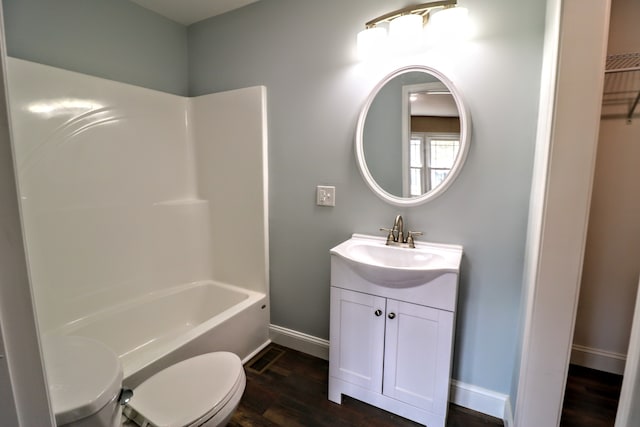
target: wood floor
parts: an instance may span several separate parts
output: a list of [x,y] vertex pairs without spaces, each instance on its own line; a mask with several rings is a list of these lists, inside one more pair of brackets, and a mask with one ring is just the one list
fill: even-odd
[[[421,425],[345,396],[341,406],[327,400],[328,362],[272,343],[267,349],[271,349],[267,358],[256,357],[245,366],[247,377],[247,387],[239,407],[228,427],[272,427],[277,426],[296,427],[335,426],[382,427],[386,426],[401,427],[412,427]],[[449,411],[447,427],[503,427],[503,421],[451,404]]]
[[614,426],[615,419],[622,382],[622,376],[573,365],[570,365],[560,427],[610,427]]

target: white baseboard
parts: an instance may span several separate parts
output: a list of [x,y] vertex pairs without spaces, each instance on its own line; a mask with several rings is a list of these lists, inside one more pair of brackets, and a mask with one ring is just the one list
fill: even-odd
[[[507,418],[512,418],[510,405],[509,396],[504,394],[473,385],[464,383],[456,380],[451,380],[450,401],[455,404],[472,410],[504,420],[506,425],[512,425],[513,421]],[[508,420],[510,424],[506,424]]]
[[622,375],[624,371],[626,360],[626,355],[618,353],[583,346],[574,344],[572,347],[571,359],[571,363],[574,364],[615,374]]
[[[506,427],[513,427],[512,409],[508,395],[461,382],[456,380],[451,380],[450,401],[455,404],[478,412],[504,420]],[[271,324],[269,330],[270,339],[275,343],[327,360],[329,359],[329,341],[296,331]]]
[[325,360],[329,360],[329,341],[327,340],[275,325],[271,324],[269,328],[269,338],[275,343]]

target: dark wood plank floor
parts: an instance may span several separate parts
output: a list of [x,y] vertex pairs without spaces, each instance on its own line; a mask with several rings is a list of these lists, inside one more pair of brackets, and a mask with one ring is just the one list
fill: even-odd
[[610,427],[614,425],[622,381],[622,376],[595,370],[575,365],[570,365],[560,427]]
[[[345,396],[342,405],[335,404],[327,399],[328,375],[328,362],[272,343],[269,348],[282,351],[271,351],[274,361],[268,366],[269,360],[262,359],[263,364],[255,364],[253,360],[246,364],[247,386],[239,407],[228,427],[264,427],[284,426],[288,427],[343,426],[382,427],[386,426],[401,427],[414,427],[418,424]],[[449,411],[447,427],[503,427],[503,421],[451,404]]]

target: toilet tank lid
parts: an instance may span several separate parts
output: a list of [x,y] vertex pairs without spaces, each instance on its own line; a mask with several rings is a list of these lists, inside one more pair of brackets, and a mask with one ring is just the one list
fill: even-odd
[[109,348],[98,341],[84,337],[72,336],[45,336],[42,343],[42,347],[49,392],[52,407],[58,425],[68,424],[96,413],[119,394],[122,385],[123,373],[118,356]]

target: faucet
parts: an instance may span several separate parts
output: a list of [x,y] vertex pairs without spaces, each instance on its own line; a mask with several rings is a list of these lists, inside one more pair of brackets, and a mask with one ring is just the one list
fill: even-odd
[[421,232],[417,232],[409,231],[405,237],[404,230],[404,223],[403,219],[401,215],[397,215],[394,222],[392,229],[384,228],[380,228],[380,230],[388,232],[386,243],[387,246],[399,246],[404,247],[415,248],[414,236],[418,236],[424,234]]
[[393,236],[393,241],[396,242],[401,242],[401,243],[405,241],[403,227],[403,219],[401,215],[397,215],[394,222],[392,230]]

